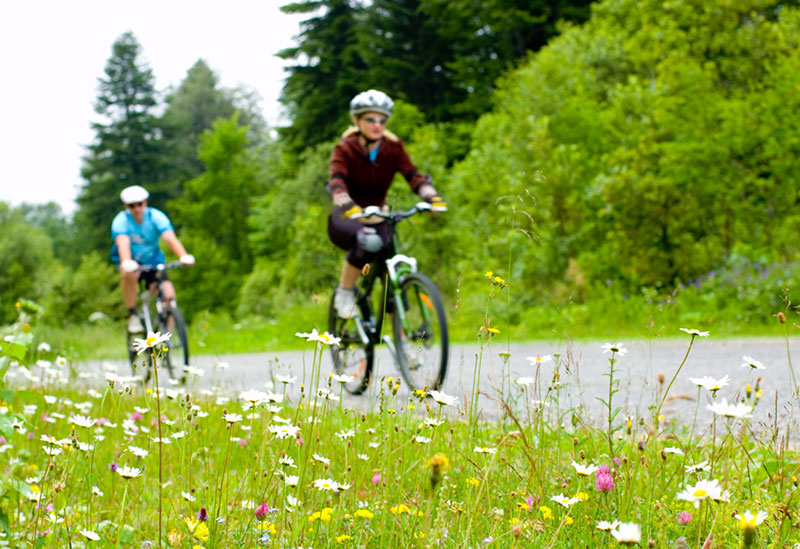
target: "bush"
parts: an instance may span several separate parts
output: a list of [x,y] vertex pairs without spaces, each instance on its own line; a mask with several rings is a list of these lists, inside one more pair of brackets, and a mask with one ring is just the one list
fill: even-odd
[[119,285],[119,275],[116,269],[95,251],[82,258],[81,263],[75,271],[71,272],[60,266],[51,272],[53,286],[44,303],[48,322],[63,326],[73,323],[86,323],[94,312],[101,312],[113,318],[121,318],[125,310]]

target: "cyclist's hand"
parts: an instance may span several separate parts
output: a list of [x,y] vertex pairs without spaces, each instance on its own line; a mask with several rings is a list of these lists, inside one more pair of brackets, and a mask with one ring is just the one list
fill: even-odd
[[121,262],[120,265],[121,270],[126,273],[133,273],[139,269],[139,264],[135,260],[131,259],[126,259]]
[[180,263],[184,266],[191,266],[195,264],[195,259],[193,255],[189,254],[185,254],[179,258]]
[[447,211],[447,204],[444,198],[437,194],[426,199],[425,201],[431,204],[431,212],[438,212]]
[[356,204],[352,203],[349,205],[342,206],[342,218],[349,219],[353,217],[353,216],[362,212],[362,208]]

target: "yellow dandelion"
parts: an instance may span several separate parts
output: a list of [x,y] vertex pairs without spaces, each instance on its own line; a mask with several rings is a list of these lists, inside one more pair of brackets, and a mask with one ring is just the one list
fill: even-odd
[[370,519],[374,518],[374,513],[370,512],[369,510],[363,509],[359,509],[354,512],[354,516],[359,518],[363,518],[367,520],[372,520]]

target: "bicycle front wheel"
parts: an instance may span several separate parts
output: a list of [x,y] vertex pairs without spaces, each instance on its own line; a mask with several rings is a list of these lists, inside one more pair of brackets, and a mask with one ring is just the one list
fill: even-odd
[[330,301],[328,324],[328,331],[335,337],[340,338],[340,344],[331,346],[334,373],[345,376],[352,380],[344,383],[344,388],[350,393],[356,395],[363,393],[369,385],[374,362],[374,348],[372,343],[364,344],[358,332],[355,319],[343,319],[337,315],[334,305],[335,291]]
[[168,331],[172,333],[172,336],[167,344],[167,351],[163,359],[163,364],[166,366],[171,378],[183,382],[185,378],[184,366],[189,366],[189,351],[187,331],[185,322],[181,312],[175,305],[166,309],[162,316],[160,330],[163,333]]
[[[135,339],[144,337],[144,334],[140,333],[131,333],[126,330],[126,343],[128,351],[128,357],[131,367],[133,375],[142,374],[142,377],[146,382],[149,378],[149,369],[146,360],[142,360],[141,365],[137,363],[138,356],[134,346]],[[138,368],[144,368],[144,372],[136,369]]]
[[442,300],[439,291],[430,279],[422,273],[412,273],[404,277],[400,285],[400,303],[396,303],[392,317],[393,333],[397,365],[411,390],[436,390],[441,386],[445,378],[448,362],[449,342],[447,324]]

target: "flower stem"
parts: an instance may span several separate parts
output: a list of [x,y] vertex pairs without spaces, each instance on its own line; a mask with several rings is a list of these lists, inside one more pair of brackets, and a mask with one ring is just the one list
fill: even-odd
[[792,382],[792,386],[794,390],[796,396],[800,396],[798,392],[800,389],[798,386],[794,371],[790,352],[788,331],[788,327],[784,323],[784,329],[786,346],[787,356]]
[[614,456],[612,433],[613,408],[612,405],[612,400],[614,392],[613,389],[613,379],[615,359],[615,353],[613,350],[609,361],[610,362],[608,399],[607,405],[608,415],[607,419],[608,425],[607,434],[609,446],[609,456],[612,460]]
[[658,406],[655,412],[654,418],[654,422],[657,427],[659,423],[660,411],[664,402],[666,399],[670,389],[678,375],[685,363],[688,357],[694,341],[696,335],[693,333],[690,342],[684,357],[677,369],[666,389]]
[[130,480],[126,479],[125,482],[125,488],[123,494],[121,509],[120,516],[123,517],[119,529],[116,544],[118,548],[120,545],[121,534],[124,527],[125,506],[128,488]]
[[156,351],[154,350],[151,356],[154,374],[155,388],[155,393],[157,412],[158,442],[158,464],[159,480],[158,491],[159,495],[158,504],[159,511],[158,516],[158,543],[161,544],[162,524],[162,499],[163,481],[162,454],[163,452],[161,412],[159,383]]

